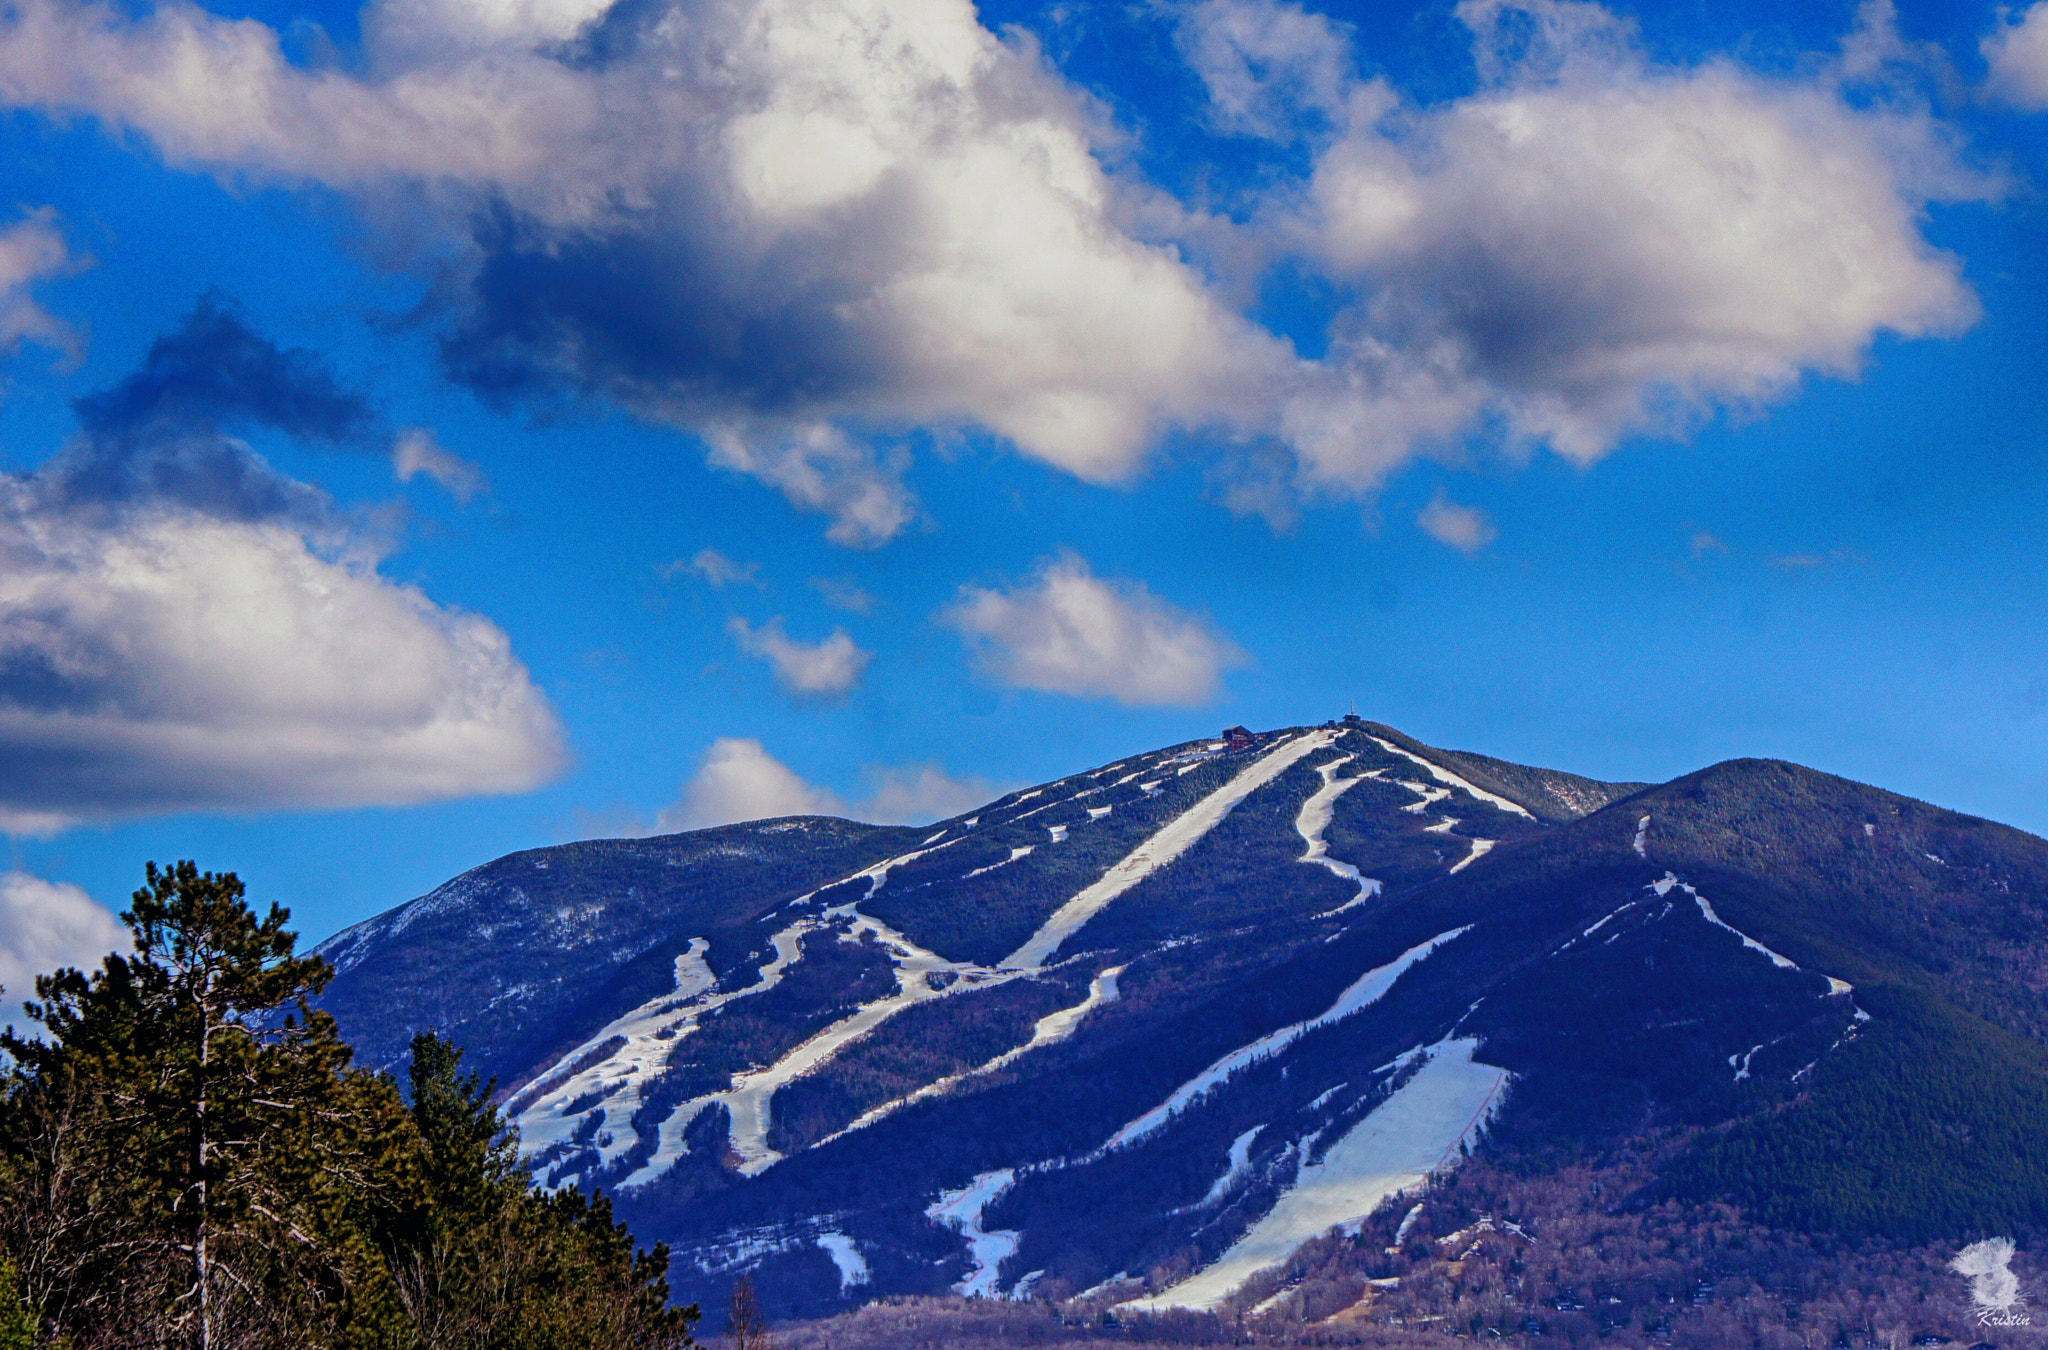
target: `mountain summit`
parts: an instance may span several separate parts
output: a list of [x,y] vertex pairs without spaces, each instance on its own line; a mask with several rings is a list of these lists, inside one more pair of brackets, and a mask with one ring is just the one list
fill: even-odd
[[1244,1309],[1305,1242],[1360,1226],[1481,1151],[1538,1170],[1628,1149],[1656,1161],[1645,1195],[1726,1201],[1773,1225],[1916,1240],[2048,1221],[2048,842],[1783,762],[1734,760],[1660,786],[1605,782],[1427,746],[1385,725],[1350,719],[1160,748],[1018,793],[921,830],[792,817],[651,839],[584,842],[508,855],[321,944],[339,973],[324,1001],[372,1063],[396,1065],[415,1030],[441,1030],[498,1079],[537,1178],[609,1191],[638,1230],[670,1241],[681,1295],[711,1299],[743,1272],[774,1293],[777,1313],[821,1314],[888,1293],[1091,1295],[1135,1311]]

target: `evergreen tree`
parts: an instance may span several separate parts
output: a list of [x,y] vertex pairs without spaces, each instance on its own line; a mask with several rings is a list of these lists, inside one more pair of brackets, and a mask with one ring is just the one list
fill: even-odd
[[533,1191],[487,1082],[459,1070],[460,1050],[431,1033],[414,1040],[410,1109],[390,1077],[356,1070],[331,1018],[307,1006],[332,973],[316,956],[296,956],[285,910],[251,911],[239,880],[182,862],[165,871],[151,865],[124,918],[134,934],[133,954],[111,954],[91,977],[72,969],[39,979],[30,1012],[44,1038],[0,1037],[10,1061],[0,1098],[0,1246],[0,1350],[40,1345],[37,1310],[79,1350],[146,1345],[161,1350],[680,1350],[697,1310],[669,1308],[665,1248],[642,1252],[604,1199]]
[[32,1275],[82,1324],[146,1319],[178,1342],[208,1350],[262,1337],[269,1327],[330,1328],[346,1318],[350,1290],[348,1214],[397,1178],[380,1167],[381,1155],[404,1143],[395,1092],[370,1075],[344,1073],[350,1054],[328,1017],[305,1007],[331,973],[319,958],[294,956],[287,912],[275,905],[260,919],[247,907],[239,879],[182,863],[162,871],[152,863],[124,918],[134,935],[133,955],[112,954],[91,978],[73,969],[39,979],[31,1016],[45,1028],[46,1040],[4,1039],[18,1073],[8,1143],[16,1173],[38,1180],[55,1229],[31,1245]]

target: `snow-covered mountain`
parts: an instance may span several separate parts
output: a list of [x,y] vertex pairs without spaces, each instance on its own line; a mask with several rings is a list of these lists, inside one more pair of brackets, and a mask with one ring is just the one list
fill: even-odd
[[749,1271],[774,1313],[821,1314],[884,1293],[1092,1295],[1138,1310],[1238,1308],[1309,1238],[1358,1226],[1481,1148],[1541,1168],[1625,1144],[1658,1152],[1666,1192],[1734,1201],[1770,1222],[1911,1236],[2048,1217],[2048,1058],[2048,843],[1792,765],[1739,760],[1660,786],[1612,784],[1435,748],[1356,719],[1156,750],[1006,797],[919,831],[805,818],[515,853],[331,939],[319,949],[341,970],[325,1001],[370,1062],[396,1066],[414,1030],[441,1029],[499,1080],[538,1178],[610,1191],[640,1233],[670,1242],[679,1293],[708,1300]]

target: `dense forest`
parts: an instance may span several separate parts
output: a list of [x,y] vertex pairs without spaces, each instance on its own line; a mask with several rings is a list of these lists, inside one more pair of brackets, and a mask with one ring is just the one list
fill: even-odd
[[382,1350],[663,1350],[690,1345],[696,1310],[670,1307],[665,1248],[640,1249],[604,1199],[533,1190],[486,1082],[460,1068],[460,1050],[432,1033],[413,1038],[409,1082],[355,1067],[331,1017],[308,1006],[333,973],[318,956],[297,956],[286,910],[252,911],[238,878],[181,864],[148,872],[123,918],[133,933],[133,953],[110,955],[95,973],[66,970],[39,979],[27,1016],[40,1031],[0,1037],[7,1059],[0,1107],[0,1350],[359,1348]]

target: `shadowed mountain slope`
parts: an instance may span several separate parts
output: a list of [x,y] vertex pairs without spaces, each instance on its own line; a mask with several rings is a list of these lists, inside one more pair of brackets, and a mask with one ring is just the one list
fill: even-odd
[[822,1314],[884,1293],[1079,1294],[1109,1288],[1134,1309],[1238,1308],[1301,1243],[1361,1222],[1482,1148],[1501,1165],[1548,1170],[1646,1148],[1665,1160],[1655,1193],[1730,1201],[1793,1228],[1920,1238],[2048,1220],[2047,844],[2029,835],[1784,763],[1734,760],[1657,787],[1608,783],[1432,748],[1378,724],[1350,720],[1137,754],[916,831],[807,819],[514,854],[322,946],[342,968],[328,1003],[377,1056],[413,1026],[443,1025],[506,1083],[531,1166],[545,1182],[609,1189],[638,1229],[670,1240],[682,1294],[714,1300],[739,1273],[754,1272],[778,1314]]

